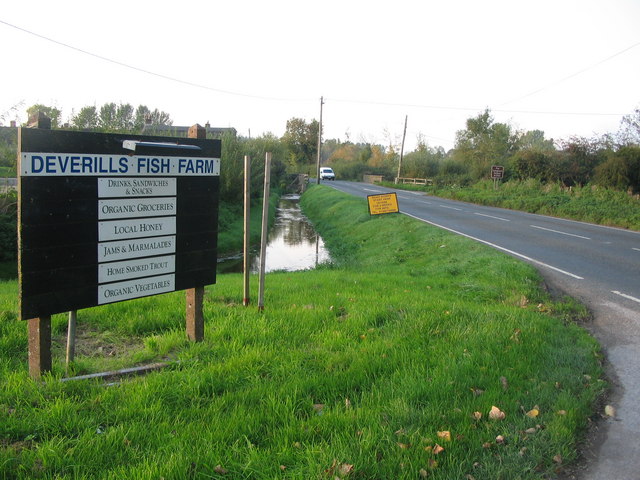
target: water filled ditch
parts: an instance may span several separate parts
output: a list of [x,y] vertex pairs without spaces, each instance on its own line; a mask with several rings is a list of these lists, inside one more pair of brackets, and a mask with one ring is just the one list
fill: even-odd
[[[266,251],[266,271],[295,271],[315,268],[318,264],[330,261],[330,257],[322,239],[302,212],[299,205],[300,195],[284,195],[280,200],[277,208],[275,222],[268,236],[268,241]],[[218,273],[242,272],[242,254],[230,257],[220,258],[218,262]],[[260,261],[258,246],[251,254],[251,273],[258,273]]]

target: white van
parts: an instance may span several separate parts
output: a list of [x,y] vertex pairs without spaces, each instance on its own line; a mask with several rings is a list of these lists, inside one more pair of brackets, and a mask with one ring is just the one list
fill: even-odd
[[321,167],[320,170],[320,179],[323,180],[335,180],[335,175],[333,170],[329,167]]

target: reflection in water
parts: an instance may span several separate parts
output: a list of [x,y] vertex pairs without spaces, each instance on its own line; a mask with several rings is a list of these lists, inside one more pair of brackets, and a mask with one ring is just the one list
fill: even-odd
[[[268,236],[268,241],[266,251],[266,271],[284,270],[291,271],[313,268],[320,263],[327,262],[330,258],[322,240],[309,221],[302,213],[299,206],[299,195],[288,195],[281,198],[277,209],[275,223]],[[255,273],[259,270],[260,260],[258,255],[252,261],[251,271]]]
[[[281,270],[291,271],[315,268],[318,264],[330,261],[330,257],[322,239],[316,232],[309,220],[302,213],[299,206],[299,195],[286,195],[281,198],[276,213],[276,220],[268,236],[268,241],[266,251],[266,272]],[[241,256],[236,258],[236,268],[219,264],[218,270],[222,272],[242,271],[242,261]],[[258,273],[260,262],[259,255],[256,254],[252,259],[251,266],[251,273]]]

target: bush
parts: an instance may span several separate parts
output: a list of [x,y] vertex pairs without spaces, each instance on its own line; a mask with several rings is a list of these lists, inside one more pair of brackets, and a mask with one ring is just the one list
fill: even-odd
[[629,189],[636,193],[640,191],[640,147],[636,146],[626,146],[621,148],[616,152],[609,155],[607,161],[599,165],[596,169],[596,183],[602,186],[624,191]]
[[7,261],[17,259],[17,195],[15,190],[0,196],[0,261]]

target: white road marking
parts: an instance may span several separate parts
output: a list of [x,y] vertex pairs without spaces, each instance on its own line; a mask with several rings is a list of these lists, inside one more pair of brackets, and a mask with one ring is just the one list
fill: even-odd
[[560,231],[546,228],[535,225],[530,225],[530,227],[542,230],[560,234],[588,240],[592,239],[589,237],[582,236],[565,232]]
[[613,293],[629,300],[631,300],[640,304],[640,299],[637,298],[630,295],[628,295],[618,291],[612,291],[612,293]]
[[476,215],[490,218],[502,221],[509,222],[511,221],[508,219],[503,218],[495,216],[479,213],[475,212],[474,215]]
[[430,221],[415,216],[408,213],[403,213],[406,215],[416,219],[451,232],[479,242],[487,245],[510,254],[523,259],[527,261],[555,271],[562,274],[569,276],[578,280],[582,280],[585,278],[566,271],[540,261],[498,245],[458,231]]
[[432,205],[432,202],[426,201],[422,201],[421,203],[425,204]]
[[377,192],[384,192],[381,190],[367,188],[363,188],[364,191]]
[[439,206],[443,208],[451,209],[454,210],[458,211],[462,211],[462,209],[461,208],[453,207],[445,205],[440,204]]
[[632,247],[632,249],[636,251],[640,251],[640,248],[638,248]]

